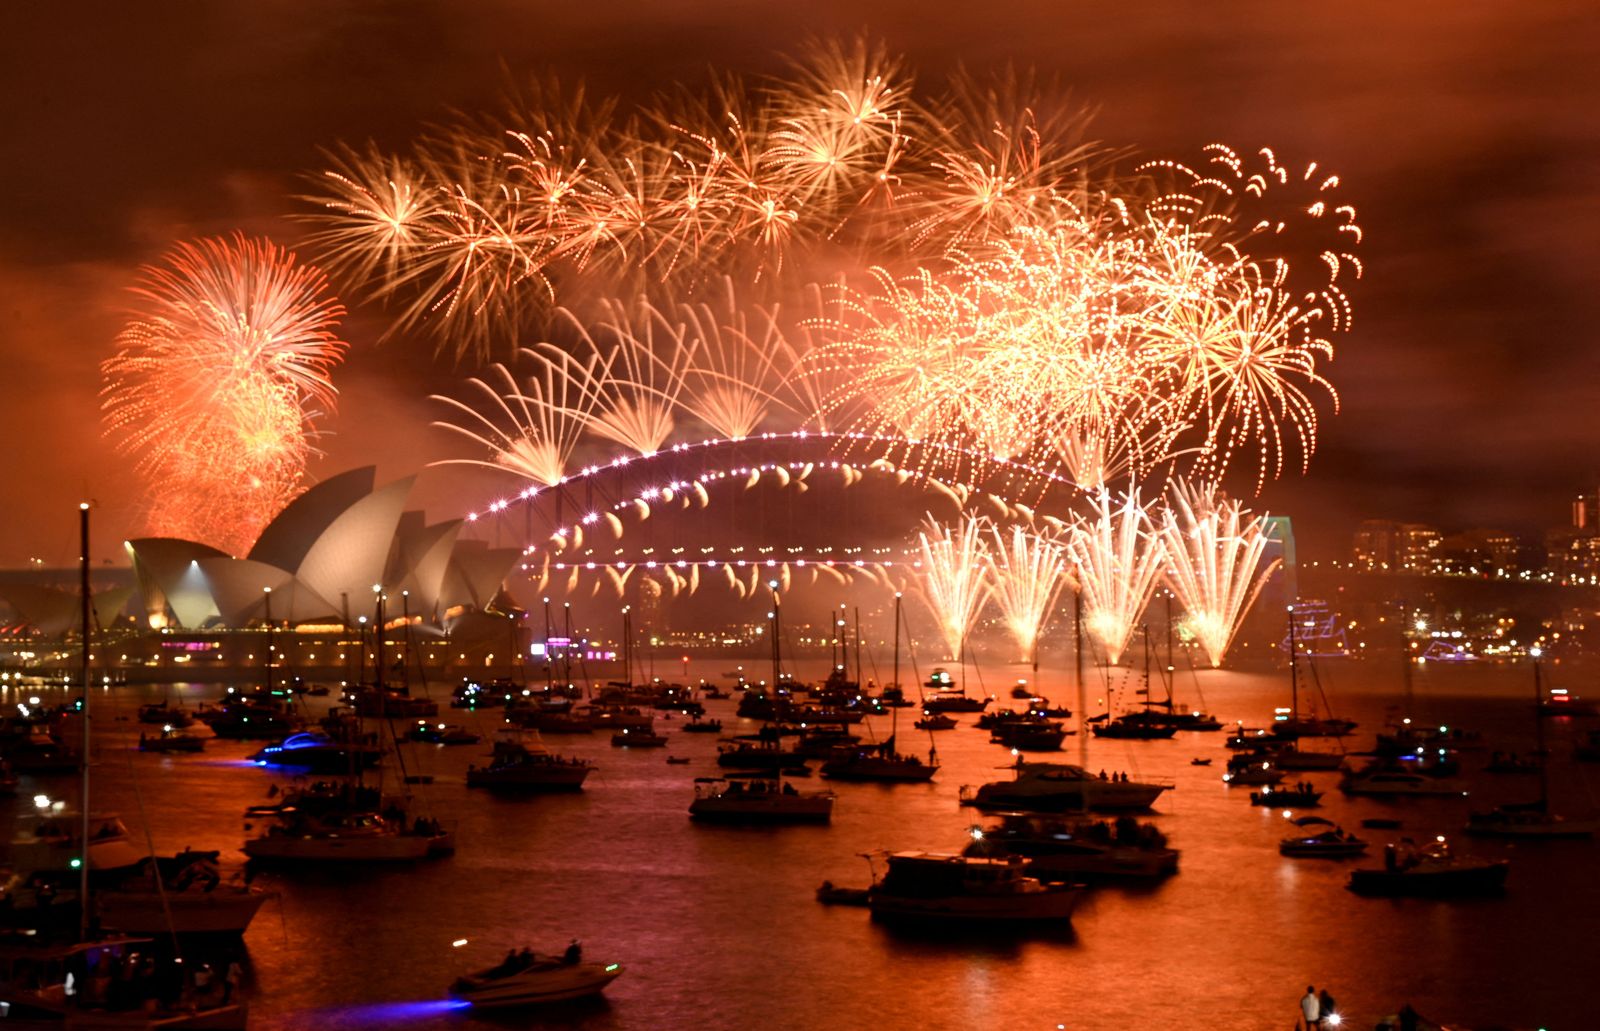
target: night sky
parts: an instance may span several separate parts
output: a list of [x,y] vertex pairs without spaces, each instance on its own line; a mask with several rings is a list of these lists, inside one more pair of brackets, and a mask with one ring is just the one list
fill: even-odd
[[[1600,409],[1600,340],[1600,6],[1588,0],[1542,3],[1149,4],[853,2],[770,3],[308,2],[81,4],[8,4],[0,36],[0,390],[6,436],[0,470],[7,510],[0,566],[72,561],[75,503],[86,494],[102,506],[97,557],[130,531],[140,486],[100,436],[98,363],[110,353],[137,269],[180,239],[241,229],[295,244],[302,174],[319,167],[318,149],[343,141],[401,147],[428,121],[493,108],[506,81],[544,70],[635,97],[714,67],[759,74],[812,37],[871,33],[905,54],[929,80],[959,61],[977,69],[1012,62],[1056,75],[1097,112],[1093,135],[1158,156],[1190,157],[1212,140],[1246,151],[1270,145],[1291,165],[1314,159],[1343,178],[1342,197],[1359,207],[1368,277],[1350,288],[1358,317],[1328,372],[1342,395],[1341,414],[1326,412],[1310,475],[1270,486],[1262,502],[1293,517],[1312,553],[1341,554],[1355,519],[1392,516],[1459,528],[1493,523],[1533,531],[1565,520],[1569,495],[1600,478],[1595,412]],[[384,479],[417,471],[426,460],[460,454],[436,429],[425,394],[451,386],[464,371],[433,361],[430,343],[395,339],[378,346],[378,313],[359,311],[345,324],[352,354],[336,377],[343,399],[314,475],[376,462]],[[433,470],[415,495],[436,519],[461,514],[494,494],[481,478]]]

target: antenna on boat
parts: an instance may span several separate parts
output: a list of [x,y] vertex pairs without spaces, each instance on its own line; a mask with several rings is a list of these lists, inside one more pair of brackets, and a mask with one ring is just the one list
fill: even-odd
[[1079,585],[1073,592],[1074,663],[1079,717],[1079,766],[1087,768],[1087,756],[1089,729],[1087,725],[1087,693],[1084,673],[1083,650],[1083,615],[1081,579],[1077,579]]
[[1297,650],[1295,631],[1295,606],[1291,604],[1287,606],[1288,620],[1289,666],[1291,678],[1291,706],[1290,719],[1298,719],[1298,691],[1296,654]]
[[87,940],[89,934],[91,906],[89,891],[90,793],[90,684],[92,667],[91,644],[90,532],[90,502],[80,502],[80,586],[82,653],[82,700],[81,704],[82,742],[81,771],[82,777],[79,875],[80,940]]

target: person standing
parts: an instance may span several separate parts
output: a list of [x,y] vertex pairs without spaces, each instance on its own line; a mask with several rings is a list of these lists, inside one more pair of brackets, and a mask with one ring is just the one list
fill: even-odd
[[1335,1016],[1336,1006],[1335,1000],[1326,987],[1320,993],[1318,998],[1319,1008],[1319,1020],[1322,1025],[1336,1025],[1337,1021],[1329,1021]]
[[1308,985],[1305,994],[1300,1001],[1300,1006],[1307,1031],[1320,1031],[1321,1025],[1321,1011],[1320,1002],[1314,986]]

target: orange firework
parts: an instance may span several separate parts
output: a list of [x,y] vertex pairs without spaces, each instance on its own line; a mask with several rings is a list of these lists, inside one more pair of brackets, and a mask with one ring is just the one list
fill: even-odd
[[151,532],[205,542],[241,555],[259,531],[299,490],[315,420],[334,405],[336,394],[330,376],[347,346],[333,334],[344,310],[328,292],[324,274],[268,241],[235,236],[180,244],[157,265],[146,267],[136,293],[141,305],[119,336],[117,353],[103,364],[102,402],[108,431],[123,451],[136,457],[138,470],[150,485],[147,514]]

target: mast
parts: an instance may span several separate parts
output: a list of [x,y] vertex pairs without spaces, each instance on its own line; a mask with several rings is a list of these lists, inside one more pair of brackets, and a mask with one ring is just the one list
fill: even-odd
[[273,669],[274,629],[270,603],[272,590],[270,586],[263,587],[264,612],[267,634],[267,640],[264,665],[265,669],[265,686],[267,693],[271,694],[273,687]]
[[855,682],[859,692],[863,683],[863,672],[861,650],[861,623],[859,606],[855,606],[853,611],[855,624],[855,655],[856,675]]
[[1073,624],[1074,630],[1074,658],[1079,718],[1079,765],[1086,769],[1089,731],[1086,722],[1087,707],[1083,655],[1083,626],[1082,594],[1080,589],[1074,590]]
[[563,667],[564,691],[570,691],[572,684],[572,630],[571,605],[570,601],[564,603],[564,632],[566,639],[563,656]]
[[381,696],[384,686],[384,610],[381,584],[373,584],[375,602],[374,645],[375,665],[374,684]]
[[775,581],[768,583],[772,594],[773,608],[771,614],[771,632],[772,636],[770,644],[772,672],[771,705],[776,713],[781,667],[780,645],[781,623],[781,605]]
[[550,609],[550,600],[548,596],[543,598],[544,608],[544,655],[546,670],[547,690],[546,694],[547,698],[553,692],[554,682],[554,660],[551,652],[550,641],[552,634],[552,629]]
[[900,690],[899,673],[899,638],[901,615],[901,604],[902,594],[898,590],[895,594],[894,615],[894,634],[893,645],[892,684]]
[[1539,768],[1540,788],[1539,808],[1542,813],[1548,809],[1548,781],[1547,758],[1545,750],[1544,718],[1542,708],[1544,701],[1540,665],[1541,650],[1536,646],[1530,650],[1533,658],[1535,701],[1534,717],[1536,732],[1536,760]]
[[1298,695],[1295,626],[1294,605],[1289,605],[1288,610],[1288,625],[1289,665],[1291,677],[1291,719],[1298,720]]
[[80,716],[82,725],[81,786],[81,810],[79,880],[80,940],[87,940],[90,928],[91,901],[89,892],[90,790],[90,684],[92,667],[91,646],[90,531],[90,504],[83,501],[80,505],[80,608],[82,647],[82,700]]
[[1148,712],[1152,704],[1151,699],[1151,683],[1150,672],[1152,648],[1148,624],[1141,624],[1141,630],[1144,644],[1143,655],[1144,666],[1143,675],[1144,698],[1143,702],[1145,711]]
[[1175,705],[1174,691],[1175,669],[1173,654],[1173,624],[1172,605],[1173,597],[1172,592],[1168,590],[1165,597],[1166,631],[1166,670],[1164,678],[1164,684],[1167,695],[1166,705],[1169,715],[1173,712]]

